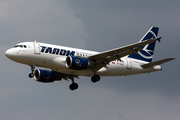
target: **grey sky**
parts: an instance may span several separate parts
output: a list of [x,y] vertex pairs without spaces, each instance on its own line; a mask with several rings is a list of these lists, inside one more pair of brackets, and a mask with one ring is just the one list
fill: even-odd
[[[9,120],[13,119],[24,120],[40,119],[47,120],[51,119],[56,120],[60,119],[63,120],[71,119],[84,120],[138,120],[160,120],[179,119],[180,103],[180,99],[179,62],[179,30],[179,23],[180,19],[179,12],[180,1],[174,0],[169,1],[157,0],[146,1],[142,0],[110,0],[78,0],[74,1],[68,0],[15,0],[0,0],[0,38],[1,42],[0,46],[1,64],[0,72],[1,76],[0,85],[0,119],[5,120]],[[174,57],[178,59],[163,65],[163,71],[148,74],[136,75],[124,77],[125,76],[115,77],[103,77],[100,82],[93,84],[88,77],[81,77],[75,80],[79,85],[79,89],[75,91],[70,91],[68,87],[71,82],[65,81],[56,82],[48,84],[39,83],[32,79],[28,78],[30,67],[11,61],[5,57],[4,52],[9,48],[20,42],[37,40],[37,41],[92,50],[99,51],[107,50],[138,42],[151,26],[155,26],[160,27],[159,34],[162,38],[161,43],[157,43],[153,60],[158,60],[170,57]]]

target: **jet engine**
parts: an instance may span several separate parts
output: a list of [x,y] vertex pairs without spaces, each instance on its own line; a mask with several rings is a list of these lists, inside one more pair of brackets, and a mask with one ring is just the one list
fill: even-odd
[[88,59],[79,57],[72,56],[68,56],[66,59],[66,67],[71,69],[78,70],[83,70],[87,69],[89,64]]
[[34,76],[35,80],[39,82],[42,82],[47,83],[57,81],[63,79],[59,76],[58,76],[56,72],[48,70],[37,69],[36,71],[35,69]]

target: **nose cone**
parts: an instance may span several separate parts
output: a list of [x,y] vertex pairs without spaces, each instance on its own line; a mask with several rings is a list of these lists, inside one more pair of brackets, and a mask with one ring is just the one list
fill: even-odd
[[11,50],[9,48],[5,53],[6,57],[10,58],[9,57],[11,56]]
[[15,55],[15,51],[12,49],[8,49],[5,53],[6,57],[10,58],[8,59],[13,59],[13,58]]

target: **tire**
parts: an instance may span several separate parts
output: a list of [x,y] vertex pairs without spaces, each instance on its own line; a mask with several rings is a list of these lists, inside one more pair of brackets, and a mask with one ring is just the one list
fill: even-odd
[[99,75],[95,75],[91,77],[91,81],[94,83],[100,81],[100,76]]
[[73,83],[69,86],[70,90],[73,90],[71,91],[78,89],[78,84],[77,83]]
[[29,74],[29,78],[31,78],[35,76],[33,75],[35,74],[31,73]]

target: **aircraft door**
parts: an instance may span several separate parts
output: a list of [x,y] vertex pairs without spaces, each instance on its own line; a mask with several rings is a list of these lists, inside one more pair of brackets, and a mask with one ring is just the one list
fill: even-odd
[[36,40],[33,44],[34,44],[34,54],[39,54],[40,56],[40,46],[38,42],[37,44]]
[[131,58],[126,58],[127,62],[127,69],[131,70],[132,68],[132,63]]

